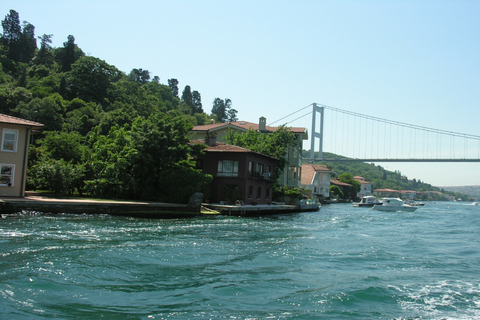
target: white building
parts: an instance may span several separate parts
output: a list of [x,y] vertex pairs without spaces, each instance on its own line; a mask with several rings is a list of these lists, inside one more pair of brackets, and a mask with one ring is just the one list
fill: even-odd
[[329,196],[330,181],[332,176],[334,175],[334,172],[325,165],[304,164],[302,166],[302,170],[301,185],[303,188],[311,191],[313,196],[314,195],[320,198],[328,198]]
[[361,197],[372,195],[372,186],[370,182],[366,181],[363,177],[359,176],[356,176],[353,178],[359,182],[360,182],[361,186],[360,190],[357,194],[358,199],[359,198],[363,198]]

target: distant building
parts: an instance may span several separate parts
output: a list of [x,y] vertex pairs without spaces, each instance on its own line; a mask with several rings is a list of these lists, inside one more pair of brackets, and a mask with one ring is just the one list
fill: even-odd
[[368,196],[372,194],[372,186],[370,182],[366,181],[363,177],[359,176],[355,176],[354,179],[358,181],[361,185],[360,191],[358,192],[357,193],[357,197],[360,198],[365,197],[363,196]]
[[3,114],[0,114],[0,132],[1,136],[0,155],[0,196],[15,197],[25,197],[26,172],[28,159],[29,141],[32,130],[41,129],[45,126],[39,123]]
[[403,190],[401,191],[400,192],[400,197],[403,199],[410,200],[414,200],[417,194],[416,191],[410,190]]
[[398,197],[400,196],[400,192],[399,190],[389,189],[375,189],[373,192],[375,196],[380,197],[378,198],[385,197]]
[[[279,127],[267,126],[265,117],[260,117],[259,124],[243,121],[239,121],[224,123],[212,123],[205,125],[200,125],[193,127],[189,135],[190,140],[203,140],[215,138],[216,141],[225,143],[225,136],[229,131],[246,132],[249,130],[255,130],[266,134],[277,131]],[[295,146],[289,148],[288,154],[286,156],[288,162],[285,167],[282,175],[279,179],[279,183],[284,186],[293,187],[300,187],[301,183],[301,179],[303,140],[308,140],[308,134],[306,128],[300,127],[290,127],[289,129],[296,135],[296,142]]]
[[329,197],[330,180],[335,173],[325,165],[305,164],[302,167],[301,187],[307,190],[310,190],[311,193],[321,199],[322,198],[324,199]]

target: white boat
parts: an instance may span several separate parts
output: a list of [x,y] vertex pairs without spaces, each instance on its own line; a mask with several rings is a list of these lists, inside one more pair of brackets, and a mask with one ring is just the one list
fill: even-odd
[[381,200],[383,204],[379,205],[375,205],[373,206],[373,210],[384,211],[396,212],[397,211],[406,211],[411,212],[416,211],[417,207],[406,204],[400,199],[398,198],[384,198]]
[[365,196],[363,197],[362,197],[360,202],[354,203],[353,202],[353,207],[373,207],[374,205],[381,204],[381,202],[374,196]]
[[421,202],[416,202],[412,200],[407,200],[409,201],[405,201],[405,205],[406,204],[413,206],[425,206],[425,203]]

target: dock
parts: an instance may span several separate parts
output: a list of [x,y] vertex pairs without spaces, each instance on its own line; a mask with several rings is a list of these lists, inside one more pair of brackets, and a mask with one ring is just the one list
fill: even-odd
[[233,216],[259,216],[279,214],[298,213],[300,212],[317,211],[320,209],[320,204],[315,201],[311,201],[303,200],[297,205],[289,205],[282,203],[263,204],[251,205],[233,205],[211,204],[203,204],[203,206],[211,210],[219,212],[219,214]]
[[4,198],[0,199],[0,214],[4,217],[7,215],[25,212],[34,212],[50,214],[106,214],[116,216],[123,216],[143,218],[163,219],[172,218],[187,218],[215,214],[235,216],[257,216],[315,211],[320,209],[320,203],[303,200],[297,205],[289,205],[282,203],[276,203],[260,205],[246,205],[202,204],[177,204],[154,202],[126,201],[98,200],[80,199],[76,198],[68,199],[56,198],[34,195],[29,195],[23,198]]
[[193,217],[201,215],[200,206],[154,202],[112,201],[76,199],[64,199],[36,196],[27,196],[23,198],[4,198],[0,199],[0,212],[2,216],[24,212],[38,212],[50,214],[57,214],[61,213],[72,214],[106,214],[118,216],[123,216],[143,218],[178,218]]

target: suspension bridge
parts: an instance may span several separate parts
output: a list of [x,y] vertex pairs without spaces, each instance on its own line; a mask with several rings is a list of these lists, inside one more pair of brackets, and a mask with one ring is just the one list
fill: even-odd
[[287,124],[311,115],[310,152],[310,161],[337,161],[384,162],[480,162],[480,136],[420,126],[362,114],[315,103],[312,103],[270,124],[273,124],[302,112],[302,115],[286,123]]

